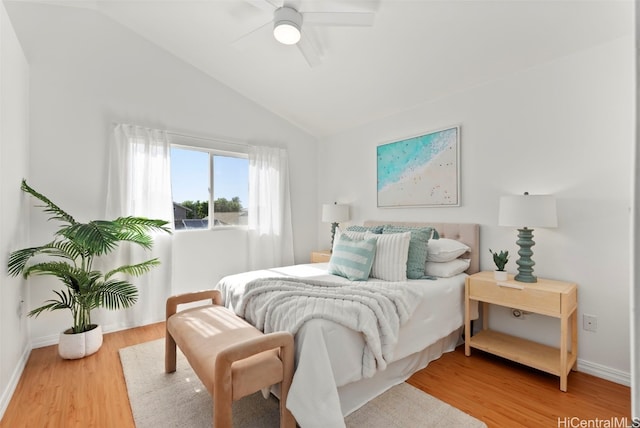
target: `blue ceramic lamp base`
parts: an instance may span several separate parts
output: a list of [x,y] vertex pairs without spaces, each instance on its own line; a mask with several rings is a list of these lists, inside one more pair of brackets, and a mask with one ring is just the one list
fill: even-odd
[[331,226],[331,243],[330,252],[332,252],[334,241],[336,229],[338,227],[339,223],[335,222],[333,222]]
[[517,281],[528,283],[533,283],[537,282],[537,278],[533,274],[533,267],[536,263],[530,258],[533,254],[531,247],[535,245],[533,239],[533,230],[526,227],[522,229],[518,229],[518,239],[516,243],[521,247],[518,253],[520,257],[516,262],[518,266],[518,274],[513,278]]

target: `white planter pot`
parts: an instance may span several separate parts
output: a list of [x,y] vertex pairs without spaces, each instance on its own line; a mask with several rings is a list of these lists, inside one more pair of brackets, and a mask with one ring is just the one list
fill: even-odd
[[81,333],[74,334],[66,332],[60,333],[59,345],[58,346],[59,355],[65,359],[79,359],[97,352],[100,348],[103,342],[103,337],[102,330],[100,325],[96,325],[94,329]]
[[500,281],[504,281],[508,280],[508,272],[506,271],[499,271],[495,270],[494,272],[494,276],[495,280]]

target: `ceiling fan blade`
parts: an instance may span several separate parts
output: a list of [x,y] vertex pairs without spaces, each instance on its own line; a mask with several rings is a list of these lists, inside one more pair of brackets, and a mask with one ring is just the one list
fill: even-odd
[[371,12],[305,12],[303,15],[303,22],[306,24],[338,26],[372,26],[374,22],[375,13]]
[[273,3],[269,0],[245,0],[245,2],[250,4],[260,10],[271,13],[278,7],[277,5]]
[[318,66],[322,63],[320,50],[317,47],[317,45],[314,40],[310,33],[303,30],[301,39],[297,44],[298,49],[300,50],[308,64],[312,67]]
[[250,47],[263,42],[265,37],[269,37],[268,33],[274,23],[271,20],[249,32],[241,36],[232,42],[232,45],[237,48],[242,49]]

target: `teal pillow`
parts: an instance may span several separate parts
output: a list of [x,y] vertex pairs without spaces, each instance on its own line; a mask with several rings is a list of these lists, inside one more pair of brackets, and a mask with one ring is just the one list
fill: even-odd
[[329,273],[341,276],[353,281],[366,281],[369,277],[375,256],[376,252],[377,241],[376,238],[360,240],[352,239],[343,233],[338,239],[333,249],[328,268]]
[[353,226],[349,226],[346,230],[348,231],[361,232],[366,232],[368,231],[375,234],[381,234],[384,226],[380,225],[381,226],[365,226],[351,225]]
[[412,279],[419,279],[425,276],[425,264],[427,257],[427,252],[428,242],[434,235],[435,230],[430,227],[412,227],[385,225],[383,229],[383,234],[411,232],[411,236],[408,253],[407,268],[407,278]]

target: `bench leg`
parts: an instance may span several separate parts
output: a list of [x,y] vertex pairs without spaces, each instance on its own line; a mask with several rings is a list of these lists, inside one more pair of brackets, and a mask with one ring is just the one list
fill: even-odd
[[217,382],[214,385],[213,404],[213,415],[214,413],[213,424],[213,428],[230,428],[233,426],[232,407],[233,402],[231,386],[231,377],[229,372],[229,376],[224,376],[224,380],[221,382]]
[[166,331],[165,342],[165,373],[172,373],[176,371],[176,343],[175,341],[168,331]]
[[280,350],[280,356],[283,368],[283,379],[281,383],[280,400],[279,406],[280,426],[282,428],[296,428],[296,421],[293,415],[286,407],[286,403],[293,376],[294,366],[294,360],[295,356],[294,353],[293,340],[290,345],[281,347]]
[[280,428],[296,428],[296,421],[294,417],[290,411],[286,407],[286,399],[281,397],[279,407],[280,413],[279,411],[280,419]]

